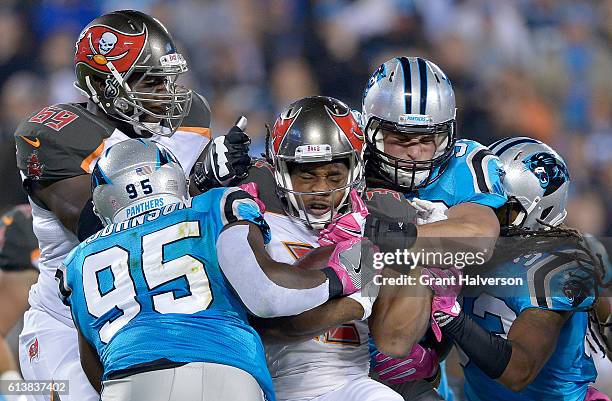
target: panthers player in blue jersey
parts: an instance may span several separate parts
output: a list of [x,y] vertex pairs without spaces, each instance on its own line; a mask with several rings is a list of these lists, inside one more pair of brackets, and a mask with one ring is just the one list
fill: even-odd
[[493,257],[483,269],[487,276],[495,278],[519,278],[517,285],[481,288],[466,295],[462,312],[455,317],[437,313],[437,319],[445,336],[451,338],[460,347],[467,357],[464,367],[466,396],[469,401],[485,401],[610,400],[607,396],[590,387],[597,374],[591,357],[584,343],[589,317],[585,310],[593,305],[600,266],[587,250],[581,235],[573,230],[560,226],[567,214],[565,207],[570,180],[567,168],[563,160],[553,149],[539,141],[529,138],[508,138],[492,144],[490,149],[502,160],[506,174],[503,184],[510,200],[497,212],[504,234]]
[[[362,107],[362,123],[365,127],[366,139],[366,176],[368,187],[386,187],[403,192],[408,199],[414,199],[416,206],[438,214],[441,220],[415,227],[412,240],[393,244],[391,248],[429,249],[436,246],[451,250],[459,243],[462,248],[489,255],[499,234],[499,224],[493,211],[507,201],[501,183],[502,170],[498,159],[484,146],[472,140],[457,140],[456,108],[453,88],[447,75],[433,62],[417,57],[397,57],[382,64],[374,72],[365,88]],[[373,351],[374,371],[407,399],[429,400],[439,398],[429,390],[421,393],[413,379],[423,377],[416,374],[418,367],[398,358],[392,363],[377,351]],[[385,360],[384,366],[375,362]],[[436,308],[435,298],[432,311]]]
[[58,273],[61,291],[70,305],[74,322],[79,332],[79,344],[82,366],[94,388],[99,389],[103,380],[102,400],[201,400],[204,393],[207,399],[258,400],[275,400],[261,340],[248,323],[248,313],[262,318],[297,314],[322,304],[331,297],[356,291],[356,275],[349,275],[344,266],[352,256],[342,251],[332,252],[328,268],[321,270],[302,270],[271,260],[263,246],[269,239],[269,232],[255,200],[238,188],[217,188],[188,200],[186,179],[180,165],[167,150],[150,140],[134,139],[116,144],[103,154],[92,172],[93,200],[95,211],[106,227],[87,239],[70,253]]

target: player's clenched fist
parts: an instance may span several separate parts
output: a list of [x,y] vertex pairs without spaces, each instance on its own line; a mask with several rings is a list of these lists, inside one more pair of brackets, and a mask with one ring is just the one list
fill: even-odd
[[248,135],[244,131],[246,124],[246,118],[241,117],[237,123],[230,130],[226,135],[215,138],[208,144],[204,150],[199,162],[196,163],[191,178],[197,189],[202,192],[214,187],[227,186],[235,183],[246,176],[250,165],[249,146],[251,141]]

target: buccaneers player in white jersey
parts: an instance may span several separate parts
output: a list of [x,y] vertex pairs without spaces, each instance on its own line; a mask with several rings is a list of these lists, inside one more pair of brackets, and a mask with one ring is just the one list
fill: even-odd
[[[269,136],[267,154],[272,166],[260,161],[250,171],[249,179],[259,185],[259,197],[266,205],[265,219],[271,228],[272,240],[266,249],[276,261],[293,263],[312,249],[338,240],[360,235],[367,211],[359,193],[363,188],[363,169],[362,158],[363,134],[348,107],[336,99],[316,96],[302,99],[293,103],[282,112]],[[401,396],[384,385],[369,378],[368,322],[375,296],[375,291],[333,300],[313,310],[296,317],[262,320],[258,324],[266,345],[268,364],[279,400],[402,400]],[[411,298],[412,308],[403,308],[403,315],[397,332],[404,330],[404,336],[397,336],[396,341],[403,341],[408,347],[420,338],[427,326],[431,297],[428,289],[424,288],[422,296]],[[414,211],[406,200],[392,191],[368,191],[364,197],[386,205],[392,215],[394,209],[400,209],[397,216],[414,216]],[[406,318],[411,309],[417,317],[414,322]]]

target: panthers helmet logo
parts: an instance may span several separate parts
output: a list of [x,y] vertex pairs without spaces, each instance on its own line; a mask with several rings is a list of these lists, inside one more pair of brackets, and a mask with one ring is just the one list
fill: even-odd
[[564,164],[556,157],[552,154],[547,152],[538,152],[524,159],[523,162],[528,169],[538,178],[541,187],[545,189],[544,196],[552,194],[566,182],[570,179],[568,170]]

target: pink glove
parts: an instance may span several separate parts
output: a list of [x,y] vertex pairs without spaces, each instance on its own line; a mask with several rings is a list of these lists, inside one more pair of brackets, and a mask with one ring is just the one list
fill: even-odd
[[352,212],[341,215],[320,232],[318,242],[321,246],[325,246],[339,243],[346,240],[363,237],[363,231],[368,211],[363,200],[355,189],[350,190],[350,197],[352,208]]
[[585,401],[610,401],[610,398],[605,394],[599,391],[595,388],[591,386],[589,386],[585,399]]
[[336,246],[328,262],[328,267],[333,270],[341,282],[343,290],[341,295],[347,295],[355,293],[361,289],[361,258],[364,250],[363,247],[372,246],[371,242],[362,238],[352,238],[345,241],[339,242]]
[[258,187],[257,183],[253,182],[243,184],[238,187],[253,197],[255,201],[259,207],[261,214],[265,213],[266,208],[264,203],[258,198]]
[[438,367],[438,359],[434,349],[425,348],[418,344],[413,346],[409,355],[403,358],[395,359],[378,352],[374,356],[375,363],[374,371],[378,373],[380,379],[389,384],[395,384],[422,379],[427,379],[432,377],[436,374]]
[[[439,323],[433,314],[440,312],[448,317],[454,318],[459,315],[461,308],[457,301],[457,297],[461,289],[460,279],[461,275],[460,270],[456,268],[443,269],[430,267],[422,269],[422,275],[429,278],[426,280],[430,283],[430,287],[434,293],[431,309],[431,326],[437,341],[440,342],[442,338],[441,327],[445,323]],[[449,283],[449,285],[442,285],[441,280],[444,280],[444,283]]]

